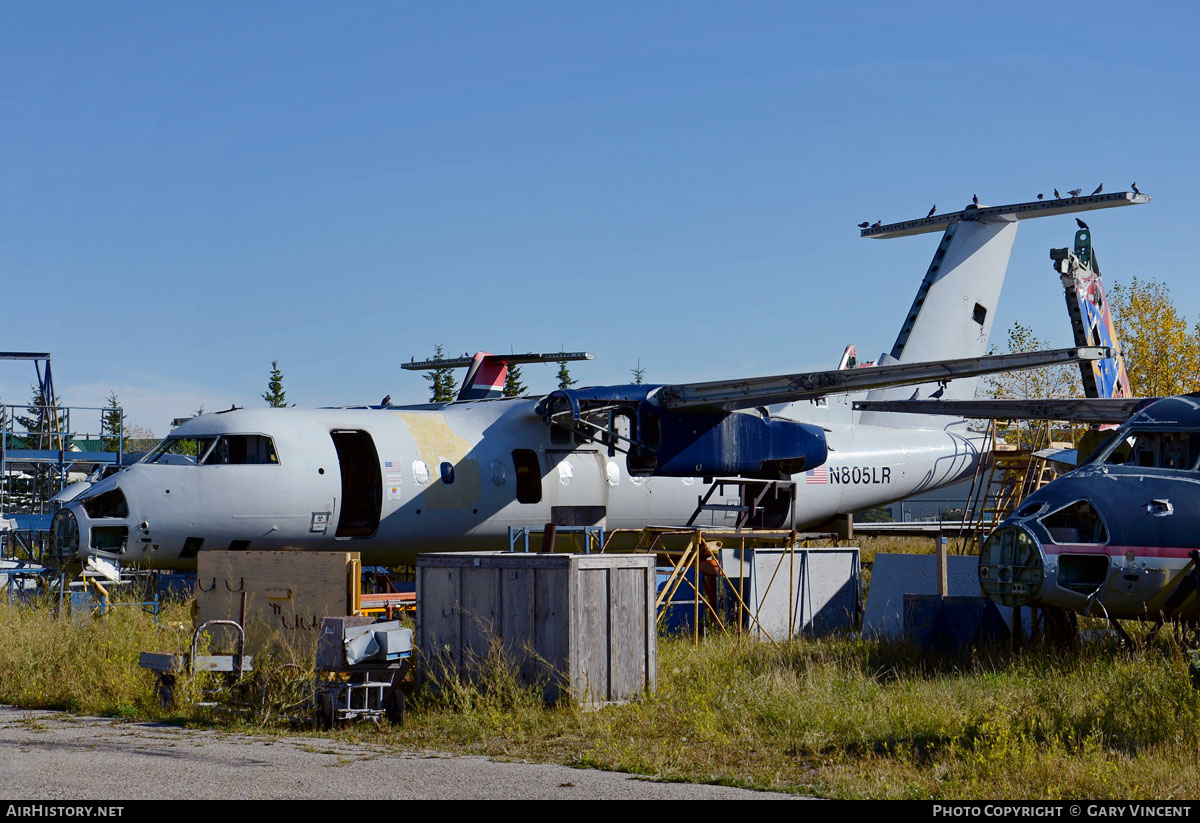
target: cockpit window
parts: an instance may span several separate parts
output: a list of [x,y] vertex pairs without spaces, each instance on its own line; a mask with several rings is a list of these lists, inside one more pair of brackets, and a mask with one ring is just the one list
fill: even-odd
[[174,437],[165,438],[150,454],[145,457],[143,462],[149,463],[172,464],[195,464],[205,456],[216,440],[216,436]]
[[234,465],[238,464],[271,465],[278,465],[278,458],[271,438],[263,435],[243,435],[227,434],[220,437],[214,446],[203,459],[203,465]]
[[1103,450],[1097,462],[1113,465],[1127,465],[1151,468],[1160,468],[1180,470],[1193,470],[1200,459],[1200,432],[1126,431]]
[[1087,500],[1079,500],[1042,518],[1040,522],[1046,529],[1054,543],[1063,544],[1105,544],[1108,540],[1108,535],[1104,523],[1096,509]]
[[125,496],[120,488],[115,488],[97,495],[87,497],[81,502],[89,517],[94,519],[105,518],[121,518],[128,517],[129,512]]

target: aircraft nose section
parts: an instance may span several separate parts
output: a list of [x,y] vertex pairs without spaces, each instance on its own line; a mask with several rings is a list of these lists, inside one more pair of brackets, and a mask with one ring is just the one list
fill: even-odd
[[125,555],[129,547],[135,512],[131,511],[131,500],[125,487],[113,477],[99,483],[73,500],[64,504],[55,515],[51,523],[51,550],[58,558],[85,560],[93,555],[112,560]]
[[1038,540],[1027,530],[1018,526],[1000,526],[988,537],[980,551],[978,576],[983,594],[1001,605],[1012,607],[1026,605],[1034,601],[1039,593],[1045,573],[1045,556]]
[[75,558],[79,556],[80,542],[80,532],[78,519],[69,506],[65,506],[56,513],[51,522],[50,534],[51,546],[51,553],[60,559]]

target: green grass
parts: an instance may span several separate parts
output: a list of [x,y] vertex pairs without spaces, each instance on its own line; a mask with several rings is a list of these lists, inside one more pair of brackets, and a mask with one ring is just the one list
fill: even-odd
[[1185,660],[1169,646],[1129,654],[1114,648],[991,653],[929,659],[912,649],[846,638],[799,642],[784,648],[721,637],[694,648],[682,641],[665,641],[660,645],[659,689],[641,701],[588,713],[570,708],[541,709],[535,696],[515,697],[511,685],[476,691],[472,701],[419,694],[405,728],[389,736],[398,743],[623,770],[674,779],[803,792],[828,797],[936,798],[1196,797],[1197,791],[1185,777],[1200,750],[1200,698],[1190,685]]

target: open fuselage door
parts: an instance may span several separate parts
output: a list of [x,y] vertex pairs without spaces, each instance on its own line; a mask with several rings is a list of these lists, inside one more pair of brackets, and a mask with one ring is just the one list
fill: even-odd
[[371,537],[379,527],[382,499],[382,479],[378,456],[372,437],[368,432],[360,430],[333,430],[331,435],[338,457],[341,476],[341,505],[336,537],[341,538]]

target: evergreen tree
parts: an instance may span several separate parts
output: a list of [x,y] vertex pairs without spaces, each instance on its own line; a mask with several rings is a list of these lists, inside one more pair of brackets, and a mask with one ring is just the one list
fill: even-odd
[[[424,376],[431,384],[431,394],[430,401],[436,403],[446,403],[453,402],[457,395],[457,385],[453,368],[447,367],[433,369]],[[435,353],[431,360],[436,361],[441,361],[446,359],[442,345],[438,344],[435,348]]]
[[106,451],[115,452],[123,439],[127,439],[129,435],[123,416],[123,410],[120,408],[118,398],[115,392],[110,391],[106,406],[101,418],[101,431],[102,449]]
[[15,430],[26,434],[24,448],[58,448],[56,435],[65,433],[66,425],[66,418],[57,408],[49,409],[41,387],[34,385],[32,389],[29,405],[25,409],[25,414],[14,414]]
[[640,356],[637,361],[637,367],[630,370],[634,378],[634,384],[639,385],[644,384],[645,369],[640,366]]
[[[55,408],[49,408],[41,386],[34,385],[32,389],[30,402],[23,415],[14,414],[14,430],[22,434],[14,444],[17,448],[40,449],[57,449],[66,447],[66,417]],[[41,512],[47,500],[62,487],[54,466],[49,464],[35,463],[27,472],[29,479],[14,489],[16,508],[28,512]]]
[[557,375],[559,389],[567,389],[578,382],[576,379],[571,378],[566,361],[559,361],[559,369]]
[[521,378],[521,368],[510,365],[507,370],[503,392],[504,397],[518,397],[523,395],[528,390]]
[[262,396],[269,407],[283,407],[287,406],[286,399],[286,392],[284,391],[282,381],[283,375],[278,366],[277,360],[273,360],[267,388],[267,390]]

